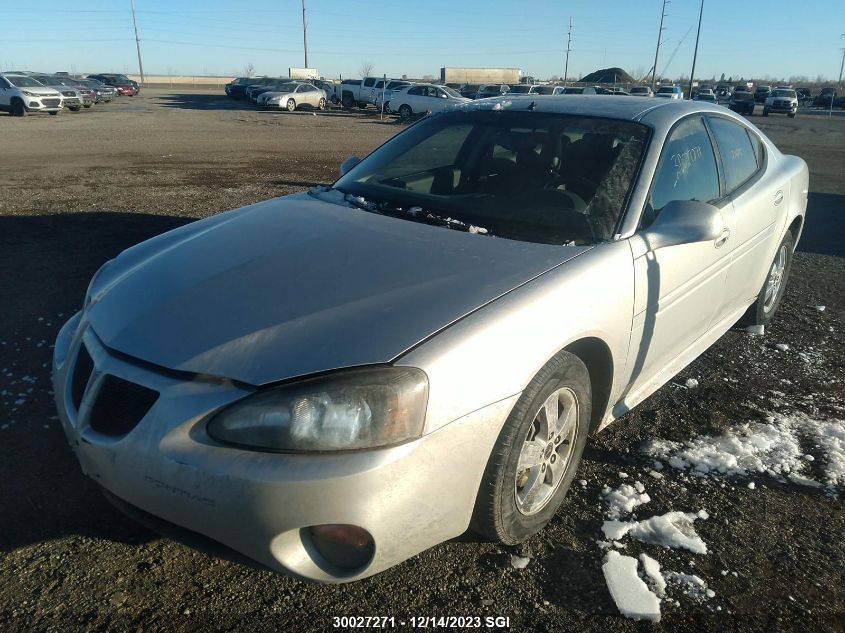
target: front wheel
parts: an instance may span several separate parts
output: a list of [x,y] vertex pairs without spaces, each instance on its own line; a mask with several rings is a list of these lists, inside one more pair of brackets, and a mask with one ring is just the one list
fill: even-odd
[[68,109],[73,112],[78,112],[81,110],[81,106],[77,106],[68,106]]
[[323,110],[326,108],[327,102],[325,98],[321,98],[318,103],[317,107],[319,110]]
[[764,109],[763,114],[764,117],[767,117],[769,115],[769,111],[766,109]]
[[82,106],[87,109],[92,107],[93,104],[88,104],[86,105]]
[[296,104],[294,100],[290,98],[287,102],[286,107],[287,111],[292,112],[296,111]]
[[11,112],[13,116],[21,117],[27,115],[27,110],[23,101],[19,99],[15,99],[12,104]]
[[796,113],[791,113],[787,116],[789,116],[789,118],[794,118],[796,117]]
[[524,541],[545,527],[556,512],[567,492],[581,458],[589,430],[591,415],[591,388],[588,370],[579,358],[565,351],[555,356],[532,380],[521,395],[501,430],[484,472],[472,518],[472,529],[483,535],[506,544],[514,544]]
[[784,295],[791,267],[795,242],[791,232],[787,231],[786,235],[779,246],[769,270],[765,281],[755,301],[741,319],[739,325],[743,327],[755,325],[767,325],[772,319],[778,309]]
[[49,114],[54,116],[59,114],[59,111],[50,111]]
[[401,118],[407,120],[412,116],[413,112],[411,108],[408,104],[403,104],[399,107],[398,111]]

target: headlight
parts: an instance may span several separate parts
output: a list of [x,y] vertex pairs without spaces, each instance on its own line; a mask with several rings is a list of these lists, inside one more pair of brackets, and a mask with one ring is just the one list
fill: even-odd
[[40,96],[36,93],[30,92],[25,90],[21,90],[21,93],[27,96]]
[[333,451],[372,448],[396,444],[421,436],[428,396],[428,379],[420,369],[401,367],[378,367],[344,371],[261,391],[230,406],[214,416],[207,424],[208,434],[216,440],[261,450],[282,451]]

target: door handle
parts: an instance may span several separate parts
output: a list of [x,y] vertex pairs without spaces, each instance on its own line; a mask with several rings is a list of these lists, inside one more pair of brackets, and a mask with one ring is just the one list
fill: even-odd
[[774,199],[774,205],[776,206],[780,205],[783,201],[784,197],[783,191],[782,190],[778,190],[775,194]]
[[724,229],[720,236],[715,240],[714,244],[715,248],[721,248],[728,240],[730,236],[730,229]]

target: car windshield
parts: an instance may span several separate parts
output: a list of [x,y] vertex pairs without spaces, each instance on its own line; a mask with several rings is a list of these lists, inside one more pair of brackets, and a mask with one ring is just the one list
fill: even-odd
[[450,96],[454,98],[462,98],[462,97],[459,92],[458,92],[451,88],[447,86],[441,86],[441,89],[445,92]]
[[662,87],[657,91],[660,93],[672,93],[676,90],[675,89],[674,87]]
[[286,82],[273,85],[272,90],[277,92],[290,93],[294,92],[299,84],[290,82]]
[[409,85],[408,82],[396,81],[392,81],[387,85],[387,89],[394,90],[400,87],[406,86]]
[[797,98],[797,95],[795,91],[790,89],[777,89],[772,92],[770,96],[774,97],[787,98]]
[[516,85],[511,87],[509,92],[515,94],[528,93],[532,87],[527,85],[521,84],[523,85]]
[[555,87],[553,86],[536,86],[533,93],[544,95],[550,95],[554,93]]
[[334,188],[346,195],[346,200],[366,210],[407,219],[461,228],[480,227],[490,234],[509,239],[552,244],[585,243],[609,239],[613,235],[643,155],[648,133],[646,126],[628,121],[547,113],[489,111],[447,112],[421,121],[385,144],[336,182]]
[[4,77],[15,86],[18,87],[44,87],[40,82],[33,78],[28,76],[8,76],[8,75]]

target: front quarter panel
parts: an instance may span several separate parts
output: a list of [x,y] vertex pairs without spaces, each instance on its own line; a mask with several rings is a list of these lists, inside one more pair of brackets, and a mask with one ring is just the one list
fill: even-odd
[[[506,295],[458,322],[401,357],[395,364],[422,368],[429,377],[430,387],[425,433],[429,433],[468,413],[521,392],[539,370],[558,352],[575,341],[588,337],[595,337],[605,342],[613,357],[614,377],[622,373],[630,335],[634,295],[632,255],[626,242],[608,242],[591,249]],[[611,403],[620,386],[614,384],[610,399]],[[605,411],[594,412],[594,416],[603,418]]]

